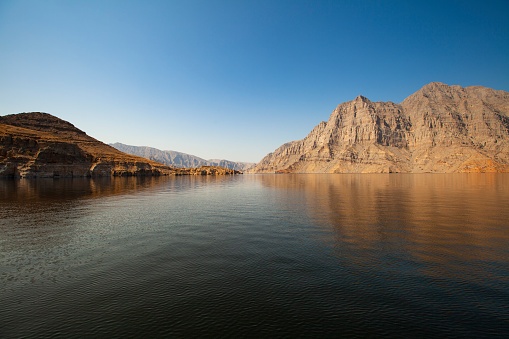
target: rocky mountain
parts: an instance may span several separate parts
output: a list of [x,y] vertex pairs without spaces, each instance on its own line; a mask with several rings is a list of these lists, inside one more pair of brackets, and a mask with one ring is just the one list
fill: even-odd
[[46,113],[34,112],[36,113],[23,113],[0,116],[0,177],[82,177],[148,175],[161,175],[176,174],[175,169],[147,159],[123,153],[89,136],[70,123]]
[[123,152],[134,155],[139,156],[171,166],[185,168],[194,168],[202,166],[216,166],[241,171],[253,166],[255,163],[238,162],[216,159],[206,160],[189,154],[167,150],[165,151],[154,148],[143,146],[133,146],[120,143],[114,143],[109,145]]
[[259,173],[387,173],[395,172],[410,173],[430,172],[435,173],[470,172],[509,172],[509,93],[478,86],[471,87],[449,86],[442,83],[434,82],[425,86],[399,104],[388,102],[373,102],[363,96],[359,96],[353,100],[339,105],[332,113],[328,121],[319,123],[303,140],[286,143],[262,159],[250,172]]

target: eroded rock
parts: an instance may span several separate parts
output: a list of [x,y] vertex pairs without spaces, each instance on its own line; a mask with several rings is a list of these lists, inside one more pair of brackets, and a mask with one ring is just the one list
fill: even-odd
[[478,86],[463,88],[459,86],[450,86],[440,83],[430,83],[407,98],[400,104],[389,102],[372,102],[367,98],[360,96],[351,101],[339,105],[332,113],[328,121],[319,123],[303,140],[286,143],[262,159],[250,172],[259,173],[386,173],[399,172],[408,173],[431,172],[441,173],[462,172],[509,172],[509,93]]

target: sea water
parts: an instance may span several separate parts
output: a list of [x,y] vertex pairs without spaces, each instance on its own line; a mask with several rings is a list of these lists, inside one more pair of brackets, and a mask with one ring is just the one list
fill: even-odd
[[282,175],[189,176],[149,178],[0,180],[0,337],[339,337],[343,336],[436,337],[509,337],[509,174],[411,174],[307,175]]

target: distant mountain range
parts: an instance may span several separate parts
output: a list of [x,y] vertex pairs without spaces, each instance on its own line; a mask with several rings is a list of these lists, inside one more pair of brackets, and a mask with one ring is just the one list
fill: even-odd
[[226,160],[214,159],[206,160],[196,156],[184,153],[168,150],[160,150],[155,148],[143,146],[134,146],[118,143],[109,144],[122,152],[138,156],[155,161],[170,166],[186,168],[191,168],[203,166],[217,166],[235,170],[243,171],[255,165],[254,163],[241,162],[237,162]]
[[248,172],[257,173],[385,173],[397,172],[406,173],[499,172],[509,172],[509,93],[480,86],[470,87],[451,86],[436,82],[427,85],[408,97],[400,104],[389,102],[373,102],[363,96],[359,96],[353,100],[339,105],[332,113],[327,122],[321,122],[302,140],[288,142],[266,156]]

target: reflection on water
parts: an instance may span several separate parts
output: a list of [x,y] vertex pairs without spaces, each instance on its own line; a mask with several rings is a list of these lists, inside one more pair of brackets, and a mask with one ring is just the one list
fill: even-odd
[[[48,240],[57,241],[60,234],[67,236],[68,229],[74,226],[74,220],[94,211],[89,205],[95,206],[109,200],[128,199],[137,199],[144,195],[152,195],[171,192],[181,194],[185,191],[190,190],[197,191],[201,188],[208,187],[223,183],[227,179],[223,176],[213,176],[197,177],[137,177],[115,178],[90,178],[19,180],[0,180],[0,230],[4,235],[0,245],[9,246],[18,241],[15,246],[23,245],[26,240],[19,238],[20,232],[25,228],[29,229],[28,235],[32,238],[31,243]],[[9,238],[12,233],[14,237]]]
[[281,175],[210,176],[96,179],[5,180],[0,182],[0,317],[0,337],[49,336],[127,336],[135,334],[154,336],[392,336],[416,336],[505,337],[509,331],[509,176],[504,174],[410,175],[393,174],[361,175],[302,175]]
[[[507,263],[509,255],[509,176],[497,174],[442,174],[399,175],[382,174],[378,175],[316,175],[272,176],[262,177],[262,183],[266,186],[304,195],[306,210],[316,223],[331,230],[334,235],[334,239],[324,239],[332,242],[341,256],[353,255],[348,259],[359,266],[373,264],[373,256],[385,260],[379,264],[392,266],[395,260],[408,262],[404,269],[408,270],[415,266],[425,271],[428,275],[436,277],[458,277],[468,280],[481,280],[488,276],[495,276],[508,281]],[[459,262],[467,262],[477,267],[470,275],[465,275]],[[346,245],[364,249],[363,255],[343,250]]]
[[120,180],[104,179],[64,179],[16,180],[0,180],[0,230],[3,236],[0,242],[0,246],[19,249],[27,245],[31,248],[35,245],[48,246],[67,243],[73,235],[74,221],[90,212],[89,205],[92,199],[102,199],[110,196],[134,194],[157,186],[158,182],[163,183],[155,178],[124,178]]
[[490,252],[476,253],[475,248],[496,247],[509,241],[508,225],[509,209],[502,206],[509,206],[509,175],[488,174],[442,175],[438,174],[404,175],[380,174],[382,175],[295,175],[261,176],[261,182],[266,186],[301,195],[307,212],[317,223],[334,231],[337,243],[350,243],[363,248],[376,248],[389,239],[395,241],[403,239],[417,246],[412,249],[418,253],[428,245],[450,244],[462,256],[468,255],[479,259],[479,255],[490,256]]
[[53,179],[23,180],[0,180],[0,203],[11,203],[15,201],[21,204],[38,203],[47,204],[53,202],[104,197],[119,194],[132,194],[143,190],[152,188],[165,182],[166,177],[161,178],[157,177],[128,177],[126,178],[93,178]]
[[[340,262],[353,268],[354,274],[362,274],[369,279],[365,291],[377,291],[386,298],[397,297],[402,303],[401,310],[405,309],[404,304],[410,301],[422,305],[426,302],[438,308],[428,310],[440,317],[454,319],[455,315],[466,321],[479,322],[480,318],[500,319],[509,325],[509,225],[509,175],[487,174],[442,175],[438,174],[404,175],[293,175],[261,177],[262,185],[301,196],[301,204],[315,225],[330,231],[321,234],[321,240],[333,246]],[[479,313],[465,311],[456,313],[465,304],[478,308]],[[463,300],[458,294],[470,295],[471,300]],[[448,308],[437,307],[447,299]],[[495,314],[489,314],[490,305]],[[505,326],[504,334],[509,335]]]

